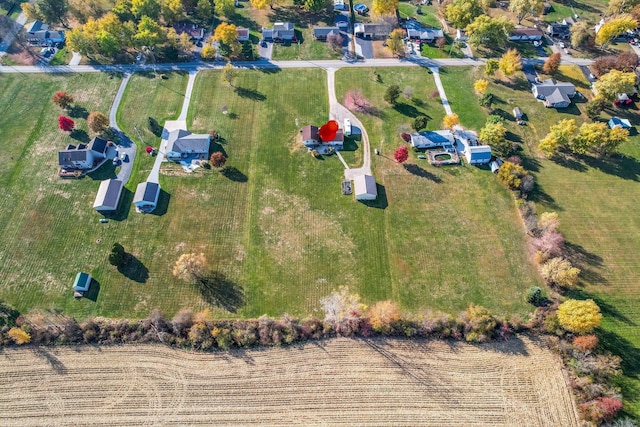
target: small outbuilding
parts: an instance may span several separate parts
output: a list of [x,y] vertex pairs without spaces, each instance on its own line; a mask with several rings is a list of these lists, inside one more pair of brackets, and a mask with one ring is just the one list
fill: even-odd
[[349,136],[352,134],[352,130],[351,123],[350,119],[346,118],[344,120],[344,134],[345,136]]
[[625,129],[630,129],[632,126],[629,120],[628,119],[624,119],[617,117],[613,117],[609,120],[608,124],[611,129],[618,127]]
[[123,182],[116,179],[109,179],[101,182],[93,207],[98,211],[114,211],[118,209],[121,194],[123,186]]
[[377,191],[376,182],[374,177],[370,175],[359,175],[354,178],[354,187],[355,199],[364,201],[367,200],[375,200],[377,197]]
[[476,145],[474,146],[467,146],[465,150],[465,158],[469,164],[486,164],[490,162],[492,156],[491,151],[491,147],[487,145]]
[[90,274],[82,272],[78,272],[76,276],[73,287],[74,297],[78,298],[83,296],[85,292],[89,290],[91,284],[92,278]]
[[146,181],[138,184],[134,197],[133,202],[137,212],[144,213],[150,213],[156,208],[160,192],[160,186],[158,183]]
[[489,165],[492,173],[498,173],[500,167],[503,163],[503,162],[500,158],[496,158],[496,159],[490,162]]

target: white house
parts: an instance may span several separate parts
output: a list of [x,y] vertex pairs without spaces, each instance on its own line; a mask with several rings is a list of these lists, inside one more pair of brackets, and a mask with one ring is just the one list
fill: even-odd
[[88,145],[80,144],[76,146],[69,144],[66,149],[58,152],[59,156],[59,165],[61,169],[70,170],[82,169],[81,170],[91,169],[96,161],[106,158],[106,153],[108,149],[108,141],[98,137],[95,137]]
[[300,130],[302,137],[302,144],[310,149],[316,148],[322,146],[330,146],[337,150],[341,150],[344,145],[344,133],[343,129],[338,129],[335,136],[332,141],[322,141],[319,135],[319,128],[315,126],[311,125],[307,125]]
[[177,129],[170,132],[167,139],[166,158],[171,161],[180,161],[181,158],[185,158],[191,155],[196,154],[203,158],[206,158],[208,154],[210,145],[210,134],[194,134],[182,129]]
[[466,146],[464,154],[466,159],[469,164],[486,164],[490,162],[492,155],[491,151],[491,147],[487,145],[480,145],[470,146]]
[[453,133],[449,130],[439,130],[435,131],[429,131],[415,132],[410,134],[411,139],[410,142],[411,146],[417,148],[422,149],[438,147],[447,147],[445,148],[453,147],[455,141]]
[[144,213],[150,213],[157,207],[160,191],[160,186],[158,183],[146,181],[138,184],[134,197],[133,202],[137,212]]
[[354,192],[356,200],[375,200],[377,197],[377,191],[376,182],[374,177],[370,175],[359,175],[354,178]]
[[543,101],[546,108],[566,108],[571,104],[571,100],[575,95],[576,92],[575,87],[572,83],[566,82],[560,82],[553,79],[547,79],[541,83],[532,85],[532,92],[537,99]]
[[348,6],[346,5],[344,0],[335,0],[333,1],[334,5],[334,11],[343,11],[348,10]]
[[117,210],[123,186],[123,182],[116,179],[109,179],[101,182],[93,207],[98,211],[113,211]]

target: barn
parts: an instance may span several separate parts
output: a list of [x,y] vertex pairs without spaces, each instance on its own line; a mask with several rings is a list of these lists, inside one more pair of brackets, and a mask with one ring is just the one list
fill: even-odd
[[374,177],[370,175],[359,175],[354,178],[354,190],[356,200],[375,200],[377,197],[377,191],[376,182]]
[[114,211],[118,209],[121,194],[123,186],[123,182],[116,179],[109,179],[101,182],[93,207],[97,211]]

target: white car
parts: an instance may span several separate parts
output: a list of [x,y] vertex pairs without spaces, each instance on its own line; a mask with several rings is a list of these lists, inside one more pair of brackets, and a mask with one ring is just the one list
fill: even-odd
[[127,153],[123,152],[122,154],[121,152],[120,158],[123,162],[127,160]]
[[559,42],[559,47],[563,49],[566,47],[564,42]]

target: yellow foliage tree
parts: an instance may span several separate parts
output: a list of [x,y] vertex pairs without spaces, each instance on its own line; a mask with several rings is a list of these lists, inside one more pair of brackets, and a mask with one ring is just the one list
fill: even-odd
[[250,0],[250,3],[254,8],[259,9],[264,9],[268,6],[272,9],[273,9],[275,5],[279,4],[281,0]]
[[595,41],[596,43],[601,45],[603,49],[617,36],[629,30],[632,30],[638,27],[638,21],[629,14],[623,14],[612,17],[601,26],[596,34]]
[[636,80],[635,72],[624,72],[614,69],[599,78],[600,79],[594,83],[594,87],[597,93],[597,97],[610,101],[615,100],[618,94],[626,93],[630,93],[633,91]]
[[211,60],[215,59],[216,53],[216,48],[210,45],[207,45],[203,47],[201,51],[201,55],[202,59],[207,60]]
[[553,157],[557,153],[560,146],[559,141],[557,135],[552,133],[548,133],[539,143],[538,148],[544,155],[548,157]]
[[538,228],[544,233],[555,232],[559,228],[560,224],[557,212],[543,212],[540,216],[538,220]]
[[459,116],[455,113],[453,113],[445,116],[442,123],[442,126],[447,129],[452,129],[456,126],[460,124]]
[[543,278],[547,283],[556,285],[567,288],[572,288],[576,286],[578,282],[578,277],[580,273],[580,269],[572,266],[570,262],[565,259],[560,257],[549,259],[541,268],[541,274]]
[[395,14],[395,12],[398,7],[399,0],[373,0],[372,6],[372,10],[373,14],[380,16],[384,15],[388,15]]
[[241,46],[237,39],[237,27],[233,24],[223,22],[217,26],[215,30],[212,39],[226,45],[230,48],[232,54],[237,55],[241,50]]
[[488,88],[489,84],[488,80],[483,79],[479,79],[474,82],[474,88],[477,93],[481,95],[485,93]]
[[203,253],[195,254],[197,253],[187,253],[180,256],[176,262],[173,269],[173,275],[186,281],[199,281],[203,280],[206,272],[206,259]]
[[394,29],[390,34],[387,40],[386,40],[388,48],[392,51],[393,54],[399,57],[404,56],[405,50],[403,38],[404,38],[404,30],[400,29]]
[[12,327],[8,332],[9,337],[18,345],[22,345],[30,342],[31,338],[30,334],[23,330],[19,328],[15,327]]
[[499,59],[499,69],[505,77],[509,77],[522,69],[522,59],[520,54],[514,49],[510,49]]
[[565,330],[579,334],[587,334],[600,325],[602,317],[599,306],[592,300],[578,300],[570,299],[561,304],[558,308],[557,313],[558,320],[560,324]]
[[401,315],[396,303],[390,300],[376,302],[368,311],[368,318],[373,329],[377,332],[384,333],[390,331],[394,323],[401,319]]

